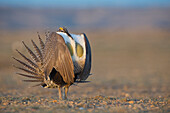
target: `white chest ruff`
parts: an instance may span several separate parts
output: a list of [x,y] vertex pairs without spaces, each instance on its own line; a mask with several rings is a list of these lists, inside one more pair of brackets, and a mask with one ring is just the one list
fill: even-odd
[[[67,35],[66,33],[62,32],[55,32],[57,33],[63,37],[65,41],[65,43],[70,43],[73,49],[73,55],[71,56],[73,61],[75,70],[74,69],[75,73],[80,73],[78,72],[82,71],[83,68],[85,63],[86,55],[86,47],[85,43],[84,36],[83,34],[78,35],[74,34],[69,34],[73,37],[72,38]],[[77,54],[76,47],[76,43],[80,44],[82,46],[83,50],[83,54],[80,58]]]

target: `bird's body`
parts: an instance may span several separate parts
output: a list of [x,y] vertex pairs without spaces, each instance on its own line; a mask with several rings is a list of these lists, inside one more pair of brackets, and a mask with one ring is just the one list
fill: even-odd
[[[75,68],[74,73],[76,74],[81,72],[84,66],[85,62],[86,54],[85,55],[86,51],[86,50],[84,38],[84,34],[77,35],[73,34],[69,34],[71,35],[69,37],[66,33],[62,32],[55,32],[60,35],[64,38],[64,39],[67,46],[68,47],[71,54],[72,60]],[[76,49],[80,48],[79,49],[79,50]]]
[[33,61],[28,58],[17,50],[17,52],[28,62],[26,63],[13,57],[17,61],[25,66],[25,68],[17,67],[17,68],[26,72],[32,75],[29,75],[20,73],[16,73],[18,74],[27,77],[37,79],[35,80],[25,80],[23,81],[30,82],[42,82],[36,86],[40,85],[45,88],[58,88],[59,90],[59,98],[61,99],[62,97],[61,92],[61,88],[64,87],[65,91],[64,96],[64,100],[65,98],[66,100],[69,87],[75,82],[80,82],[86,80],[89,75],[90,75],[91,65],[91,50],[89,42],[85,34],[84,33],[76,35],[77,34],[69,34],[66,28],[60,28],[57,32],[53,32],[46,38],[45,45],[39,35],[40,45],[41,49],[39,49],[37,45],[32,41],[36,54],[35,54],[28,48],[24,42],[23,43],[26,48],[30,54],[33,60]]

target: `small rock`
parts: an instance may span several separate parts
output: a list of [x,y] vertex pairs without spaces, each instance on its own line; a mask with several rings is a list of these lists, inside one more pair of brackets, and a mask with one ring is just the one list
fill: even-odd
[[134,101],[130,101],[127,103],[131,104],[134,104]]
[[152,105],[150,107],[152,108],[156,106]]
[[8,103],[6,102],[4,102],[3,105],[8,105]]
[[129,105],[129,108],[132,108],[132,105]]
[[91,112],[93,111],[93,109],[89,109],[86,111]]
[[81,110],[84,110],[84,108],[82,107],[78,108]]
[[56,100],[51,101],[55,103],[58,101]]
[[129,93],[127,93],[126,92],[125,97],[130,97]]

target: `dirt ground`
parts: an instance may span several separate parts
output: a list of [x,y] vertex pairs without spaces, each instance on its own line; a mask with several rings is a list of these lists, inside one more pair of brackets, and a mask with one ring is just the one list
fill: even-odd
[[[35,84],[33,83],[27,83],[21,82],[25,78],[14,74],[17,70],[10,65],[13,64],[19,64],[12,60],[11,56],[22,58],[15,52],[15,48],[27,54],[21,42],[23,39],[31,47],[31,39],[38,41],[37,35],[35,30],[21,30],[11,31],[1,30],[0,33],[0,95],[0,112],[39,112],[103,112],[170,112],[170,82],[170,32],[165,30],[153,28],[143,28],[141,27],[137,29],[125,29],[85,30],[91,44],[92,50],[92,75],[87,80],[92,82],[80,84],[78,84],[71,86],[68,99],[62,101],[58,99],[58,93],[57,89],[46,89],[39,87],[29,87]],[[44,33],[43,29],[40,33],[44,40]]]

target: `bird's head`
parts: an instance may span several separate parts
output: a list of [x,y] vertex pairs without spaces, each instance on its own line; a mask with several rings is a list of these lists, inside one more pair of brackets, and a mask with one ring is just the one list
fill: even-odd
[[58,30],[58,32],[62,32],[67,34],[67,35],[73,39],[69,32],[68,32],[67,28],[63,27],[60,27]]
[[61,27],[57,30],[60,32],[68,33],[68,31],[65,27]]

